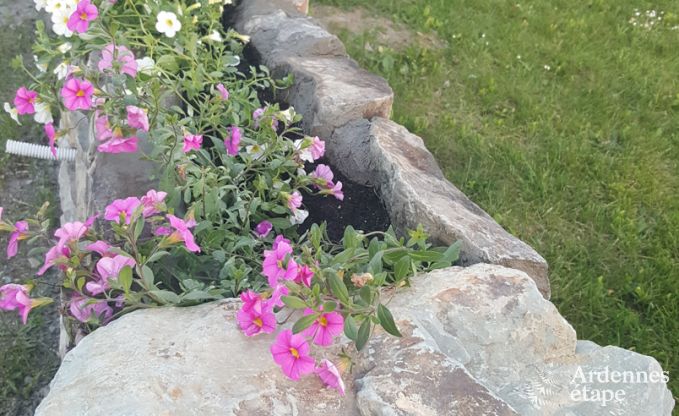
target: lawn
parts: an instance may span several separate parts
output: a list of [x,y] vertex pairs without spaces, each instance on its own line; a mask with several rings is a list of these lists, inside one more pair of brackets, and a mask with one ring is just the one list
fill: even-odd
[[395,90],[394,119],[425,139],[449,179],[512,233],[535,247],[549,262],[553,302],[577,330],[579,338],[619,346],[655,357],[670,374],[670,386],[675,396],[679,395],[679,100],[679,8],[676,2],[610,1],[537,0],[530,2],[477,0],[315,0],[311,5],[332,5],[345,9],[362,6],[370,17],[383,16],[409,29],[413,39],[409,46],[396,48],[381,40],[379,30],[361,31],[358,25],[339,31],[351,55],[365,67],[385,77]]

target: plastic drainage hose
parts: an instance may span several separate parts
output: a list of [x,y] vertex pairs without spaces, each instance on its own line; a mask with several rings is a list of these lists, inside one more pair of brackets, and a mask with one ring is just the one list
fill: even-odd
[[7,140],[5,152],[9,154],[17,155],[49,160],[68,161],[74,161],[76,156],[76,149],[68,148],[57,148],[56,160],[49,146],[39,145],[31,143],[12,141],[14,140]]

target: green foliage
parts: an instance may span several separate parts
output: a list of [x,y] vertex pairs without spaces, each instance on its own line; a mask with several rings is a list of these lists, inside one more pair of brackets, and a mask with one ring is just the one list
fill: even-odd
[[[448,177],[502,225],[537,249],[549,262],[554,303],[578,332],[578,336],[604,345],[613,344],[654,356],[670,374],[679,374],[679,239],[679,197],[679,116],[679,68],[676,3],[668,1],[653,2],[654,9],[665,12],[664,18],[650,29],[630,22],[638,7],[642,15],[651,5],[628,0],[572,2],[562,1],[509,2],[454,0],[371,1],[359,0],[318,0],[323,4],[368,8],[368,15],[385,15],[412,32],[412,46],[397,50],[379,43],[376,33],[340,33],[352,56],[364,66],[384,76],[395,90],[394,119],[425,139]],[[675,396],[679,393],[679,380],[675,375],[669,382]],[[433,38],[417,36],[417,31]]]

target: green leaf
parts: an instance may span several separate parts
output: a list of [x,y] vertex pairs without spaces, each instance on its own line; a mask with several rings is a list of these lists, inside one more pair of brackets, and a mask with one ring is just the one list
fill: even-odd
[[333,301],[328,301],[324,303],[323,304],[323,312],[328,313],[333,312],[336,308],[337,307],[337,303]]
[[357,350],[360,351],[366,344],[369,338],[371,329],[371,322],[369,318],[365,318],[360,327],[358,331],[357,336],[355,341]]
[[408,276],[411,270],[411,261],[410,256],[406,255],[399,259],[394,266],[394,270],[395,280],[399,281],[403,279]]
[[301,309],[306,308],[308,307],[306,303],[301,299],[299,297],[291,296],[283,296],[281,299],[285,305],[286,305],[291,308],[296,309]]
[[170,291],[164,290],[153,290],[148,293],[160,299],[164,304],[178,304],[181,300],[179,296],[175,293]]
[[358,234],[352,226],[345,227],[344,235],[342,241],[344,249],[354,248],[358,248],[360,241]]
[[154,286],[154,274],[153,272],[148,266],[144,265],[141,270],[143,274],[143,281],[145,285],[147,290],[153,288]]
[[356,341],[356,340],[358,336],[358,330],[354,318],[350,315],[345,318],[344,325],[344,334],[351,340]]
[[443,257],[443,253],[431,250],[425,251],[413,251],[408,254],[413,260],[417,261],[432,262],[436,262],[440,261]]
[[359,294],[361,299],[369,306],[372,302],[372,295],[371,288],[368,286],[364,286],[364,287],[360,289]]
[[380,324],[388,333],[397,337],[402,337],[402,336],[395,323],[392,315],[390,311],[383,305],[379,303],[377,310],[377,316],[379,320]]
[[155,253],[145,262],[148,263],[152,263],[170,254],[169,252],[165,251],[159,251]]
[[328,282],[331,290],[334,295],[343,303],[349,303],[349,297],[348,290],[342,279],[340,279],[336,272],[332,270],[326,273]]
[[132,277],[132,268],[126,265],[120,272],[117,279],[120,283],[125,293],[129,292],[131,287],[133,278]]
[[296,334],[311,326],[315,322],[319,315],[317,314],[306,315],[301,318],[293,325],[292,332]]
[[384,253],[383,249],[377,253],[374,257],[372,257],[367,267],[367,272],[371,273],[371,274],[375,275],[381,272],[382,272],[383,266],[382,260]]

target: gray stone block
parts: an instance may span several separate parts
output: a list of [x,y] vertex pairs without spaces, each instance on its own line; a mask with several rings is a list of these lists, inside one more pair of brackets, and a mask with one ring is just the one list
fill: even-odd
[[483,262],[501,265],[521,270],[533,278],[541,292],[548,299],[550,295],[547,263],[534,249],[510,234],[445,178],[432,155],[426,148],[421,138],[414,135],[398,124],[380,117],[369,120],[359,120],[351,122],[336,130],[331,139],[326,142],[327,155],[336,167],[351,180],[362,184],[374,186],[379,192],[389,213],[393,225],[402,231],[415,228],[420,223],[427,229],[433,239],[447,245],[459,239],[462,243],[461,262],[466,265]]

